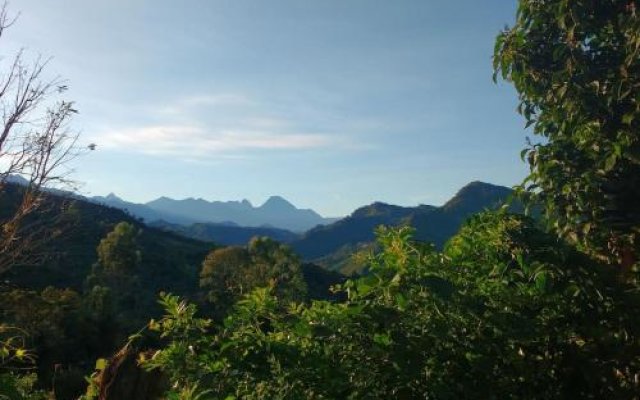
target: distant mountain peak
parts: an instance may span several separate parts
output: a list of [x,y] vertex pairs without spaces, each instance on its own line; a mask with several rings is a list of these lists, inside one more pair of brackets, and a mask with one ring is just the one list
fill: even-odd
[[472,181],[461,188],[454,197],[472,194],[474,195],[483,194],[493,194],[497,192],[502,193],[511,192],[511,189],[496,185],[480,181]]
[[487,209],[495,209],[503,205],[505,200],[511,195],[512,190],[506,187],[476,181],[468,184],[461,188],[456,195],[442,206],[420,205],[416,207],[407,207],[377,202],[358,208],[349,216],[334,223],[312,229],[291,244],[292,248],[306,261],[312,260],[329,268],[343,269],[347,271],[354,266],[350,259],[355,250],[375,241],[375,228],[380,225],[391,226],[409,225],[415,229],[414,238],[419,241],[431,242],[439,248],[458,231],[461,225],[472,215]]
[[15,174],[11,174],[6,177],[6,182],[24,186],[26,186],[30,183],[27,179],[20,175]]
[[459,191],[473,190],[482,189],[495,189],[497,188],[502,189],[505,187],[497,185],[477,180],[475,181],[470,182],[462,187]]
[[180,216],[195,222],[218,223],[225,221],[230,221],[240,226],[251,227],[258,227],[266,224],[281,229],[286,229],[296,232],[305,231],[313,227],[331,222],[312,210],[299,209],[281,196],[271,196],[265,203],[258,207],[254,207],[248,200],[216,201],[210,201],[192,198],[181,200],[174,200],[165,196],[144,204],[159,213],[169,213],[175,216]]
[[464,186],[448,201],[443,205],[443,209],[457,209],[476,212],[480,211],[484,208],[496,202],[503,202],[512,194],[512,189],[505,187],[479,181],[473,181]]
[[296,209],[296,207],[284,198],[280,196],[270,196],[267,200],[260,208],[265,209],[280,209],[285,210]]
[[105,195],[105,199],[111,201],[122,201],[122,199],[115,194],[116,193],[110,192],[106,197]]

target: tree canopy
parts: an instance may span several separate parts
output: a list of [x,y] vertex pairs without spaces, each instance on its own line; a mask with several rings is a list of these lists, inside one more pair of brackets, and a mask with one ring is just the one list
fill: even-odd
[[123,222],[119,222],[114,228],[112,232],[108,233],[106,237],[102,240],[97,248],[98,262],[103,269],[115,274],[130,273],[135,271],[141,260],[141,254],[136,241],[136,238],[139,234],[138,230],[131,223]]
[[224,315],[233,304],[242,297],[258,287],[271,286],[283,299],[296,300],[304,300],[306,293],[306,288],[299,258],[293,253],[289,247],[265,237],[254,237],[246,247],[231,247],[216,249],[209,253],[203,262],[200,282],[200,286],[207,291],[207,297],[218,315]]
[[542,140],[530,144],[522,153],[532,169],[524,185],[527,194],[541,201],[549,220],[559,233],[582,245],[583,249],[628,269],[634,264],[639,249],[640,217],[640,57],[640,20],[637,0],[595,0],[579,1],[557,0],[520,0],[515,24],[501,32],[496,41],[494,60],[495,74],[514,84],[520,98],[519,112]]

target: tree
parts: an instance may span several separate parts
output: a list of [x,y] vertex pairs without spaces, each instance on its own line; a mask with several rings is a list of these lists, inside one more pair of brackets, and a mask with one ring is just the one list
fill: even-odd
[[[42,231],[51,226],[36,218],[28,219],[31,214],[48,206],[43,192],[43,188],[58,187],[71,183],[68,177],[70,172],[66,167],[69,161],[81,152],[77,145],[78,135],[69,130],[69,121],[77,111],[72,103],[61,98],[61,94],[66,91],[67,86],[61,78],[46,79],[44,72],[49,60],[38,58],[31,62],[26,59],[24,51],[20,51],[12,58],[0,57],[0,67],[6,71],[0,75],[0,106],[3,125],[0,129],[0,197],[11,196],[9,183],[17,181],[21,187],[12,194],[18,198],[9,205],[3,204],[6,212],[0,213],[0,274],[34,254],[34,246],[38,240],[44,240],[47,235]],[[9,16],[6,3],[0,7],[0,38],[17,19]]]
[[543,203],[548,219],[559,233],[596,255],[627,270],[635,263],[640,245],[640,37],[639,1],[635,0],[596,0],[578,1],[556,0],[520,0],[515,24],[499,34],[495,45],[494,64],[495,74],[512,83],[519,94],[520,104],[518,110],[542,141],[529,144],[522,154],[532,169],[522,186],[529,196]]
[[267,237],[254,237],[247,246],[251,259],[252,268],[248,278],[249,283],[252,288],[263,286],[269,282],[275,289],[275,293],[283,300],[288,301],[295,300],[300,301],[305,298],[307,288],[304,279],[301,268],[301,263],[299,257],[293,252],[289,246],[282,244]]
[[248,269],[250,262],[250,258],[247,249],[240,247],[227,247],[214,250],[208,254],[203,263],[200,278],[200,287],[207,289],[207,299],[213,306],[217,314],[222,314],[234,303],[238,296],[242,295],[249,288],[243,285],[243,274]]
[[[47,203],[43,188],[60,187],[70,182],[65,165],[80,152],[77,146],[78,135],[69,130],[68,125],[71,118],[77,111],[71,102],[61,99],[61,94],[68,88],[60,78],[46,79],[44,73],[48,60],[40,58],[30,61],[26,59],[24,51],[20,51],[12,58],[0,53],[0,116],[3,124],[0,128],[0,276],[17,264],[34,263],[38,261],[38,247],[55,234],[54,218],[35,217],[52,206]],[[3,371],[0,377],[0,392],[14,398],[44,398],[44,395],[27,395],[26,391],[31,392],[29,377],[18,378]],[[7,2],[0,6],[0,39],[17,19],[8,15]],[[17,350],[13,347],[10,339],[0,337],[0,348]],[[9,327],[2,325],[0,331],[5,332]]]
[[134,312],[139,299],[140,294],[137,288],[139,284],[138,271],[142,256],[137,241],[140,231],[130,223],[120,221],[100,242],[97,248],[98,260],[93,266],[91,274],[86,278],[86,284],[90,297],[97,296],[94,303],[100,309],[106,312],[113,310],[129,315]]
[[228,247],[214,250],[204,260],[201,272],[200,286],[207,290],[207,296],[218,315],[223,315],[237,300],[257,287],[271,286],[282,299],[289,300],[302,300],[306,293],[306,288],[299,258],[292,252],[290,248],[266,237],[256,237],[251,240],[247,247]]
[[139,230],[130,223],[124,222],[120,222],[100,242],[97,248],[98,260],[98,264],[107,272],[114,275],[130,274],[136,271],[141,260],[141,256],[136,239],[139,234]]

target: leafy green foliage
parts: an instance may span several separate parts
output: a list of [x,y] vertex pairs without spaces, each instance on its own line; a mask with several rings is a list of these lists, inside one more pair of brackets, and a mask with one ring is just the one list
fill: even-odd
[[19,336],[21,343],[18,349],[29,349],[23,360],[14,360],[10,365],[21,371],[37,372],[40,382],[53,383],[60,399],[70,398],[83,389],[83,371],[77,368],[86,360],[94,358],[99,354],[112,351],[113,345],[110,335],[111,330],[88,312],[80,294],[72,290],[49,287],[39,292],[25,289],[14,289],[0,292],[0,319],[14,328],[12,332],[20,332]]
[[288,247],[265,237],[257,237],[252,239],[246,248],[240,247],[231,247],[213,250],[204,260],[201,273],[200,286],[207,290],[207,298],[213,305],[216,315],[224,316],[229,307],[245,294],[250,292],[257,287],[271,286],[282,299],[297,300],[303,300],[306,295],[306,285],[302,273],[300,260]]
[[100,243],[97,248],[98,258],[98,262],[103,269],[115,274],[120,274],[135,271],[141,260],[141,256],[140,251],[136,242],[136,237],[140,234],[132,224],[125,222],[119,222],[114,228]]
[[130,313],[140,306],[140,283],[138,271],[141,260],[141,252],[137,240],[140,233],[131,223],[121,222],[114,227],[113,231],[107,234],[105,238],[101,240],[97,248],[98,260],[92,268],[92,274],[87,277],[87,285],[89,289],[89,298],[92,304],[105,313],[113,310],[117,314],[125,313],[125,319],[131,319]]
[[640,355],[637,293],[626,290],[592,261],[557,239],[538,230],[532,221],[520,216],[490,212],[473,218],[440,254],[430,246],[414,242],[410,228],[378,230],[380,251],[369,256],[369,274],[340,286],[349,296],[343,304],[316,300],[309,305],[282,301],[271,287],[259,288],[242,298],[220,327],[195,317],[195,308],[174,297],[162,298],[167,314],[162,321],[151,324],[169,343],[143,363],[146,367],[163,369],[171,379],[174,397],[185,391],[194,391],[211,400],[228,398],[358,398],[552,398],[565,397],[598,398],[631,398],[640,388],[637,383]]
[[[199,264],[213,245],[183,238],[177,235],[145,227],[121,211],[81,201],[72,201],[53,194],[46,194],[46,201],[52,204],[47,210],[30,216],[61,230],[33,249],[39,263],[17,265],[2,276],[0,284],[0,321],[23,332],[24,347],[35,357],[34,364],[20,365],[18,379],[24,373],[36,372],[38,377],[37,387],[54,389],[57,400],[76,399],[86,388],[84,377],[90,370],[96,358],[107,357],[125,341],[131,332],[139,330],[150,318],[160,316],[162,311],[155,301],[160,290],[168,290],[180,294],[193,293],[197,287]],[[120,250],[112,233],[120,221],[133,226],[135,250],[130,249],[121,253],[133,255],[133,268],[123,270],[118,276],[134,278],[139,284],[127,287],[121,285],[127,295],[119,298],[116,278],[104,274],[105,270],[99,262],[97,249],[103,239],[111,238],[111,256],[103,257],[103,262],[113,259]],[[12,190],[4,190],[0,196],[1,214],[9,211],[18,197]],[[98,264],[101,279],[87,282],[87,275],[91,274],[92,264]],[[127,296],[136,300],[132,307],[127,306]]]
[[47,395],[44,391],[38,390],[34,388],[37,380],[36,374],[19,375],[12,373],[0,373],[0,400],[47,400]]
[[541,143],[533,143],[521,154],[530,164],[531,172],[523,185],[524,193],[537,199],[544,205],[548,219],[563,236],[582,244],[586,250],[627,267],[633,263],[639,249],[640,217],[640,99],[638,92],[640,81],[640,21],[637,1],[621,0],[570,1],[566,0],[520,0],[515,25],[502,32],[497,38],[494,59],[495,74],[514,84],[520,98],[519,110],[535,134],[542,137]]

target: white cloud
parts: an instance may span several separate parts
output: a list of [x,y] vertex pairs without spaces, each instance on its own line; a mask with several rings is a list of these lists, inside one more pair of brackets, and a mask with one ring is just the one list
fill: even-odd
[[97,143],[100,148],[159,156],[170,156],[186,162],[202,162],[210,159],[213,153],[217,159],[242,159],[253,158],[267,151],[295,151],[315,149],[336,150],[361,150],[371,145],[361,141],[355,142],[346,136],[326,133],[331,131],[317,131],[308,127],[314,123],[271,114],[265,111],[259,102],[241,94],[225,93],[197,94],[177,99],[166,105],[148,105],[142,110],[138,110],[139,116],[135,125],[120,123],[95,129],[91,139]]
[[197,126],[179,125],[155,125],[137,128],[106,132],[100,135],[98,140],[100,147],[154,155],[163,155],[174,156],[184,159],[196,159],[213,154],[230,153],[252,150],[297,150],[323,148],[332,146],[332,140],[328,135],[291,133],[282,133],[267,131],[252,131],[224,130],[217,132],[211,132]]

